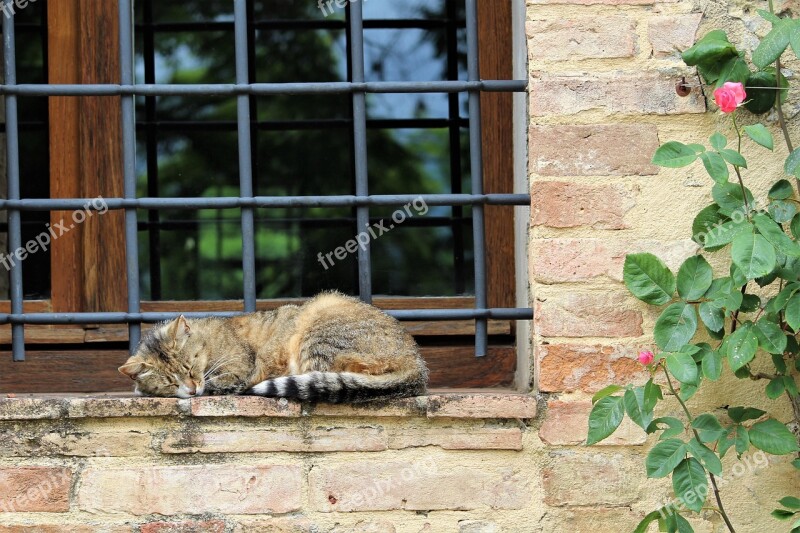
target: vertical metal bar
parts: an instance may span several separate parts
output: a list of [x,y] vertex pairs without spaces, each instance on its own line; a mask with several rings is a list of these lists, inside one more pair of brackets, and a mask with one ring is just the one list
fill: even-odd
[[[6,141],[8,200],[20,200],[20,188],[17,96],[8,94],[5,97]],[[8,213],[8,233],[10,272],[10,305],[12,314],[23,313],[23,288],[22,265],[18,257],[12,255],[14,251],[21,248],[22,244],[20,211],[12,208]],[[2,25],[4,53],[4,85],[16,85],[16,77],[14,12],[12,8],[10,16],[3,17]],[[12,352],[14,361],[25,361],[24,328],[23,324],[12,324]]]
[[[237,100],[238,148],[239,159],[240,197],[249,198],[253,196],[253,186],[250,117],[250,99],[248,94],[239,94]],[[241,208],[242,239],[242,251],[244,306],[246,312],[256,311],[255,256],[254,213],[253,208]],[[236,85],[243,85],[249,83],[248,75],[247,12],[246,0],[234,0],[234,23],[235,43]]]
[[[158,141],[157,111],[156,113],[157,97],[153,96],[145,96],[145,118],[146,122],[145,133],[147,177],[147,196],[152,197],[159,197]],[[161,227],[159,210],[148,210],[147,214],[149,225],[148,231],[150,288],[150,300],[161,300],[162,294],[160,237]],[[155,84],[155,33],[153,25],[153,0],[143,0],[143,16],[144,34],[143,38],[144,78],[145,84]]]
[[[483,204],[475,204],[472,209],[473,222],[475,293],[476,308],[483,309],[487,308],[487,293],[485,243],[484,208]],[[480,91],[471,91],[469,95],[470,147],[470,155],[472,194],[483,194],[483,186],[480,95]],[[480,81],[477,7],[477,0],[466,0],[466,14],[468,81]],[[488,342],[487,333],[487,319],[483,318],[476,319],[475,342],[476,357],[486,356]]]
[[[367,143],[366,106],[366,92],[356,90],[353,94],[353,120],[355,171],[355,190],[356,196],[368,196],[368,166]],[[365,82],[364,63],[364,46],[362,2],[349,2],[349,21],[351,40],[351,53],[352,83],[361,83]],[[359,293],[361,300],[371,304],[372,298],[371,273],[371,247],[369,241],[357,250]],[[365,206],[356,208],[357,232],[365,231],[370,224],[369,219],[369,208]]]
[[[121,100],[123,159],[124,199],[136,199],[135,146],[135,97],[122,95]],[[138,313],[140,309],[139,265],[137,214],[136,208],[125,208],[125,245],[128,301],[128,313]],[[134,85],[132,18],[132,0],[119,0],[120,82],[124,85]],[[129,323],[129,348],[132,354],[139,342],[141,330],[141,324]]]

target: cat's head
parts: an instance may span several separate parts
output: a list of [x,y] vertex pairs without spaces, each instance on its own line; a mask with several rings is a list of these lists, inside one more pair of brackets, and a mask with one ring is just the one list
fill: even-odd
[[204,377],[205,362],[199,360],[199,355],[185,349],[192,332],[188,321],[181,315],[178,319],[156,325],[144,335],[136,351],[118,370],[135,381],[135,392],[140,395],[188,398],[202,395],[205,386]]

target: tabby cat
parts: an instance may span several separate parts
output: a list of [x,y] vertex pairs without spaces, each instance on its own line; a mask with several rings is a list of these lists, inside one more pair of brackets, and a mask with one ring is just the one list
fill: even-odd
[[321,293],[301,306],[287,304],[272,311],[258,312],[232,318],[177,319],[156,325],[145,334],[136,351],[119,370],[136,382],[135,392],[140,395],[190,397],[206,394],[249,394],[336,403],[418,395],[424,393],[427,380],[427,368],[413,339],[397,321],[374,307],[336,292]]

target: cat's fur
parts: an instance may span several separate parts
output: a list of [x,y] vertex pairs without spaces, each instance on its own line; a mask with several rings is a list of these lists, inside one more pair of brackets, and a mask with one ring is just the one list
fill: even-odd
[[320,294],[301,306],[285,305],[273,311],[257,312],[233,318],[178,319],[156,325],[146,333],[136,351],[119,370],[136,382],[136,393],[153,396],[174,396],[186,398],[206,394],[249,394],[338,403],[424,394],[428,372],[414,341],[397,320],[358,300],[335,292]]

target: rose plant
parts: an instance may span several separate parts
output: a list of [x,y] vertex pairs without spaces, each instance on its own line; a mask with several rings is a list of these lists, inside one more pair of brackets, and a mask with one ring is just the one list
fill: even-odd
[[[773,25],[748,60],[719,29],[709,33],[681,55],[687,65],[696,67],[705,84],[714,87],[713,97],[721,112],[730,117],[733,143],[720,131],[709,137],[709,146],[671,141],[659,146],[652,163],[676,169],[700,161],[712,180],[711,203],[698,213],[692,224],[693,238],[703,250],[685,261],[676,274],[652,253],[628,254],[622,275],[626,286],[639,300],[663,308],[652,332],[658,352],[642,351],[638,359],[651,373],[645,385],[611,385],[595,394],[589,419],[588,446],[605,439],[617,429],[626,415],[649,434],[659,435],[644,463],[650,478],[670,477],[677,503],[649,513],[634,531],[642,533],[656,520],[661,531],[688,533],[694,530],[685,516],[706,511],[718,513],[730,533],[736,529],[727,513],[717,479],[724,474],[722,460],[731,449],[740,457],[752,448],[776,455],[796,454],[800,449],[797,438],[786,425],[800,426],[800,400],[796,378],[800,369],[800,218],[798,194],[793,187],[800,189],[800,150],[793,147],[781,106],[789,85],[781,73],[781,55],[790,47],[800,58],[800,21],[760,10],[759,14]],[[722,420],[712,413],[692,413],[686,403],[706,382],[719,380],[727,372],[740,379],[763,381],[765,396],[773,401],[782,398],[791,405],[794,421],[778,421],[759,408],[731,405]],[[790,155],[782,162],[782,175],[760,202],[745,184],[747,161],[745,154],[753,150],[774,150],[772,133],[759,122],[739,128],[736,117],[743,107],[753,116],[774,110]],[[800,533],[800,498],[786,495],[772,516],[788,521],[791,533]],[[667,396],[678,401],[683,417],[655,416],[656,405]],[[725,252],[729,269],[722,275],[716,275],[704,255]],[[795,458],[792,464],[800,470],[800,458]]]

